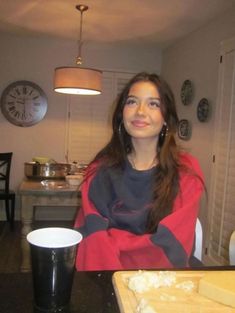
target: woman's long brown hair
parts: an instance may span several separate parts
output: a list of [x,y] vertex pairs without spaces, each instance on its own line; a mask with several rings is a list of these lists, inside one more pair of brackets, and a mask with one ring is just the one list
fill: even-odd
[[152,209],[150,210],[147,221],[146,232],[149,233],[156,231],[159,222],[172,211],[173,206],[173,202],[179,190],[179,171],[180,167],[179,160],[179,151],[174,136],[177,130],[178,118],[173,94],[167,83],[158,75],[142,72],[132,78],[123,90],[118,98],[112,121],[113,134],[109,143],[98,153],[93,161],[100,161],[101,166],[109,167],[124,166],[127,156],[131,152],[133,148],[130,135],[126,131],[123,124],[123,111],[129,91],[133,84],[140,82],[150,82],[154,84],[159,93],[161,104],[160,109],[167,126],[167,131],[164,125],[159,137],[158,144],[156,150],[156,154],[159,162],[155,172],[155,183],[153,187],[153,194],[154,196]]

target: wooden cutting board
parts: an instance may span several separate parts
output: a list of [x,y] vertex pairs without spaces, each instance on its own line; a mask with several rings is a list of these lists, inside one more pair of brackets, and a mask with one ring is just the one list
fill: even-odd
[[[158,313],[235,313],[235,309],[218,303],[199,295],[198,290],[198,286],[199,280],[207,273],[204,271],[176,271],[176,284],[185,281],[192,281],[194,284],[194,289],[190,291],[186,291],[175,287],[176,286],[156,288],[143,293],[138,293],[133,291],[128,288],[128,278],[138,272],[136,271],[121,271],[113,273],[113,285],[121,313],[138,313],[137,308],[142,298],[145,299],[154,310]],[[156,273],[158,271],[152,271]],[[229,271],[227,271],[229,276]]]

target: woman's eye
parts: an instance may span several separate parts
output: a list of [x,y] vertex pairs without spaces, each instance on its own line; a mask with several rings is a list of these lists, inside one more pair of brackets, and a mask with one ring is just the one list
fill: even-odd
[[132,105],[136,104],[136,99],[132,98],[129,98],[127,99],[125,104],[128,105]]
[[160,101],[156,100],[152,101],[149,102],[149,107],[152,108],[160,108]]

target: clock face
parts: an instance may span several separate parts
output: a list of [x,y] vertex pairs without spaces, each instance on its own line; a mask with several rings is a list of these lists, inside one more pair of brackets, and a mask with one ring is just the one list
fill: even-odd
[[26,127],[31,126],[37,123],[44,118],[47,111],[47,99],[45,94],[39,86],[34,83],[27,81],[16,81],[8,86],[3,92],[1,98],[1,110],[6,119],[10,122],[17,126]]

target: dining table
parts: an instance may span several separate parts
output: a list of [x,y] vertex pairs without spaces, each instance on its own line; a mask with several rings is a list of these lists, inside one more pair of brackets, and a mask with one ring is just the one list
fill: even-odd
[[[120,313],[112,283],[112,276],[113,272],[109,271],[95,272],[76,272],[74,278],[70,304],[70,308],[67,313]],[[32,275],[29,273],[0,273],[0,313],[35,313],[36,311],[33,304],[33,290]]]
[[[68,313],[118,313],[122,312],[119,306],[113,283],[113,276],[119,271],[76,271],[74,277],[73,285],[71,294],[70,307]],[[33,289],[32,276],[30,272],[26,273],[0,273],[0,312],[5,313],[35,313],[33,302]],[[225,271],[235,270],[235,266],[201,266],[203,267],[179,269],[155,269],[159,271],[167,271],[171,270],[176,271],[199,271]]]
[[74,186],[67,183],[65,179],[40,179],[35,180],[24,178],[19,187],[18,193],[20,197],[21,201],[21,221],[22,225],[21,232],[21,265],[20,267],[22,272],[26,272],[30,271],[30,254],[29,245],[26,238],[28,233],[32,231],[36,208],[39,209],[42,207],[49,207],[55,210],[59,207],[69,208],[74,207],[79,208],[81,201],[81,194],[78,186]]

